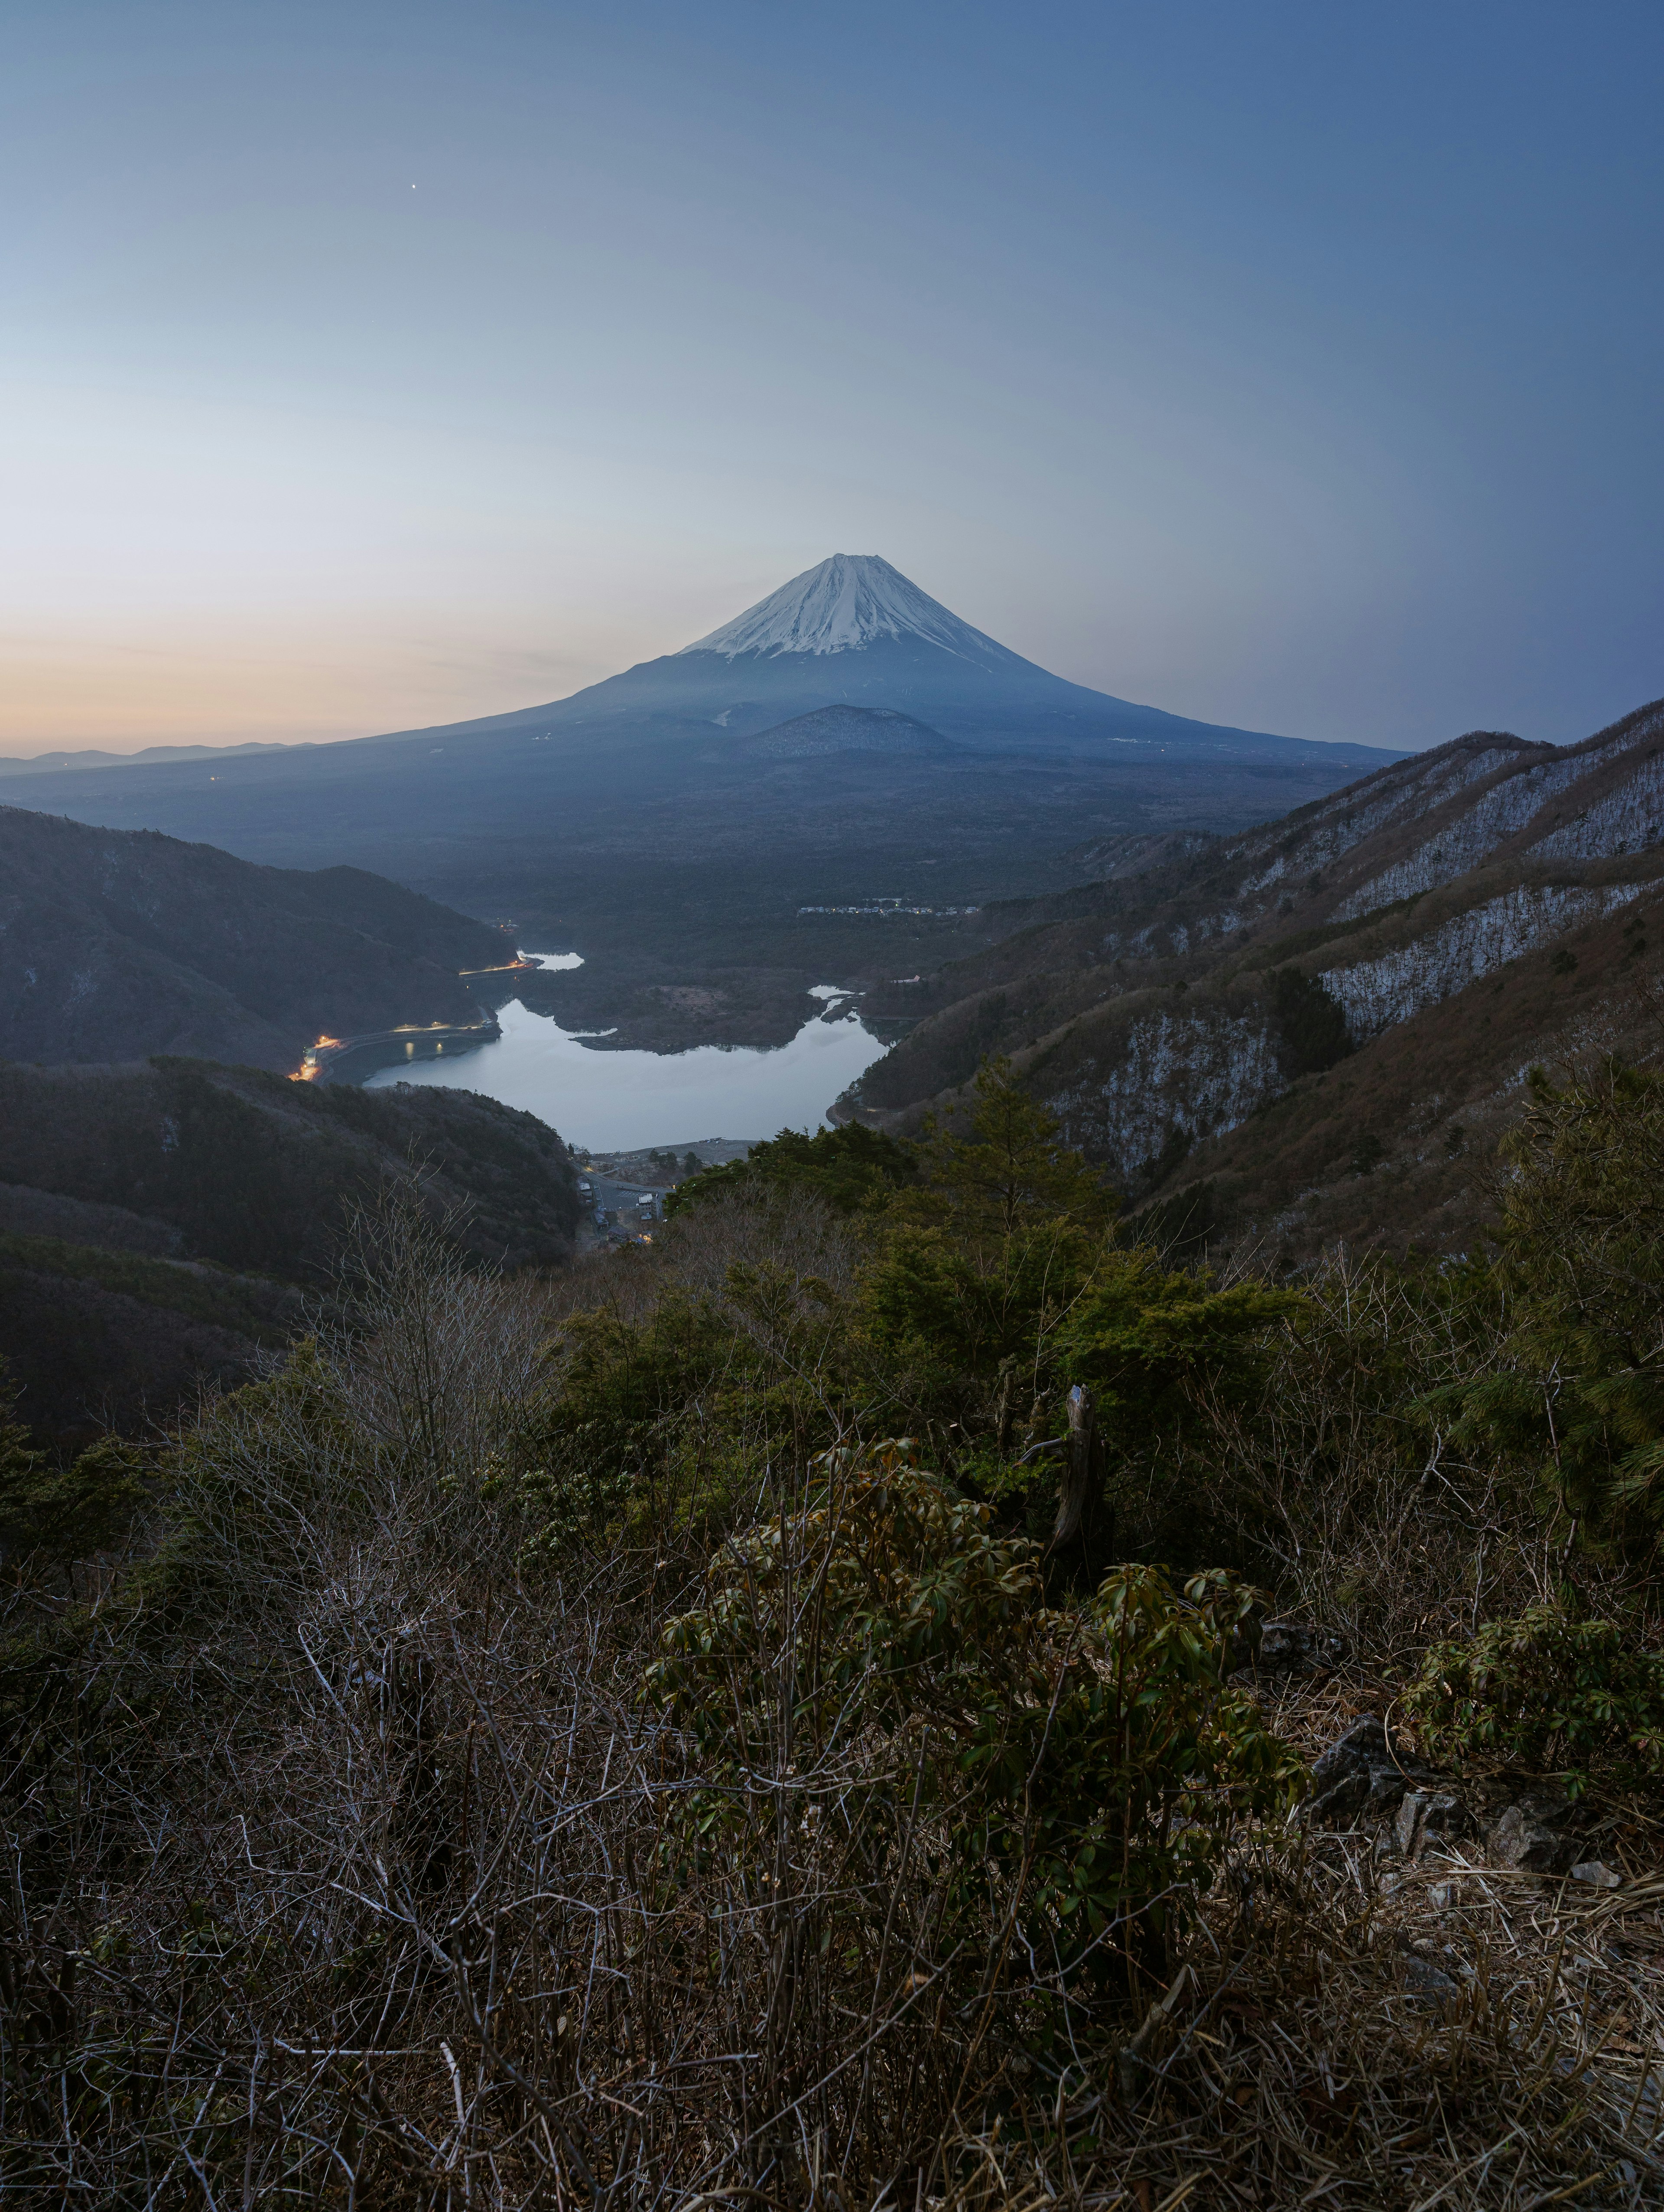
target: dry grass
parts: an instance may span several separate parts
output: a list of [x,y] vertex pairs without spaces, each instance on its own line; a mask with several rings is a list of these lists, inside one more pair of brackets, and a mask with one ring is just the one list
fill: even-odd
[[[1440,1392],[1470,1380],[1503,1357],[1500,1322],[1455,1295],[1442,1296],[1437,1280],[1339,1252],[1303,1279],[1310,1315],[1282,1334],[1259,1403],[1248,1413],[1217,1407],[1194,1432],[1181,1465],[1151,1468],[1151,1492],[1177,1493],[1191,1513],[1202,1510],[1213,1540],[1291,1614],[1322,1624],[1379,1669],[1411,1672],[1430,1642],[1470,1635],[1478,1624],[1552,1599],[1564,1576],[1571,1524],[1529,1468],[1461,1438],[1454,1409],[1440,1407]],[[1614,1568],[1587,1555],[1578,1567],[1592,1606],[1616,1595],[1623,1579]]]
[[[1376,2212],[1530,2212],[1551,2203],[1642,2208],[1664,2198],[1664,1881],[1655,1850],[1664,1824],[1645,1806],[1614,1814],[1600,1848],[1627,1879],[1612,1893],[1486,1866],[1478,1847],[1411,1868],[1377,1856],[1376,1831],[1252,1841],[1204,1909],[1169,2017],[1157,2017],[1139,2068],[1083,2067],[1050,2101],[956,2143],[941,2199],[956,2204],[1160,2208],[1340,2206]],[[1315,1750],[1361,1709],[1382,1709],[1381,1687],[1334,1681],[1274,1698],[1284,1731]]]
[[[1359,2207],[1359,2212],[1527,2212],[1552,2203],[1637,2208],[1664,2201],[1659,2078],[1664,2065],[1664,1825],[1644,1806],[1614,1812],[1599,1849],[1626,1880],[1609,1893],[1452,1861],[1406,1868],[1376,1856],[1375,1833],[1243,1832],[1224,1879],[1201,1904],[1162,2004],[1085,2014],[1073,2046],[1024,2039],[1045,1976],[1020,1985],[996,1914],[980,1957],[944,1935],[928,1813],[914,1809],[900,1855],[880,1856],[859,1809],[874,1771],[865,1745],[800,1767],[789,1747],[733,1793],[720,1845],[699,1845],[699,1750],[639,1695],[642,1668],[701,1569],[694,1554],[567,1559],[557,1574],[517,1570],[515,1522],[477,1484],[536,1384],[542,1307],[450,1271],[431,1249],[382,1268],[376,1332],[305,1377],[209,1413],[189,1442],[173,1539],[136,1599],[112,1588],[4,1658],[6,1886],[0,1965],[0,2172],[14,2203],[404,2208],[836,2208]],[[1389,1690],[1363,1676],[1262,1688],[1281,1731],[1313,1751]]]
[[[1649,2204],[1664,2190],[1658,2082],[1664,2056],[1664,1879],[1650,1869],[1658,1824],[1629,1817],[1601,1844],[1628,1880],[1609,1894],[1457,1862],[1381,1867],[1369,1834],[1245,1836],[1226,1879],[1205,1903],[1166,2009],[1110,2023],[1059,2070],[1010,2044],[978,2052],[930,1947],[932,1886],[922,1869],[871,1881],[860,1955],[829,1972],[803,1939],[847,1901],[859,1840],[780,1836],[762,1791],[744,1845],[701,1869],[666,1867],[696,1765],[630,1694],[640,1647],[599,1593],[499,1594],[493,1619],[455,1611],[445,1589],[417,1591],[422,1617],[372,1628],[390,1562],[363,1553],[312,1600],[234,1734],[210,1747],[176,1735],[158,1771],[106,1772],[78,1811],[86,1829],[50,1888],[30,1878],[28,1843],[12,1829],[16,1906],[4,1974],[7,2178],[13,2201],[406,2205],[939,2205],[1496,2207]],[[1362,1700],[1334,1685],[1281,1702],[1287,1731],[1322,1741]],[[1447,1999],[1406,1984],[1418,1961],[1449,1977]],[[217,1674],[230,1655],[202,1648],[195,1663]],[[804,1777],[811,1802],[838,1776]]]

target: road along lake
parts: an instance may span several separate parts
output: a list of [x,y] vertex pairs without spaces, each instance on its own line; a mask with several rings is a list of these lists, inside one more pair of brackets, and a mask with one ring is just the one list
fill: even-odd
[[[828,985],[815,990],[825,1011],[808,1020],[789,1043],[773,1049],[704,1045],[675,1054],[601,1048],[512,1000],[499,1009],[500,1036],[464,1054],[385,1068],[368,1077],[367,1088],[403,1082],[469,1089],[537,1115],[578,1147],[622,1152],[719,1136],[757,1140],[789,1127],[812,1130],[821,1126],[834,1099],[885,1050],[848,1008],[848,995]],[[539,964],[550,968],[578,965],[578,956],[544,956]]]

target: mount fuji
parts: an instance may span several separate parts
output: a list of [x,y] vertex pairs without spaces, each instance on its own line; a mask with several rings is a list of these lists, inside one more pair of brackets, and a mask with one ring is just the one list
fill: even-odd
[[1359,772],[1398,757],[1359,745],[1308,743],[1185,719],[1059,678],[970,625],[878,556],[835,554],[695,643],[637,665],[559,702],[418,735],[460,737],[535,727],[543,734],[604,731],[610,744],[669,736],[679,724],[690,734],[709,725],[745,734],[825,707],[841,705],[900,710],[964,743],[1003,751],[1103,755],[1109,745],[1254,759]]
[[[549,1003],[623,1042],[783,1042],[801,1019],[806,985],[909,974],[974,939],[988,902],[1051,892],[1166,844],[1237,831],[1315,800],[1400,756],[1355,744],[1306,742],[1187,720],[1065,681],[973,627],[877,555],[834,555],[702,637],[556,702],[470,721],[355,740],[117,766],[0,770],[0,801],[116,829],[152,829],[279,867],[367,867],[477,917],[507,919],[528,948],[582,951],[584,969],[541,979]],[[874,897],[902,898],[914,920],[878,929],[860,916]]]
[[[897,712],[982,752],[1096,758],[1107,768],[1165,757],[1170,767],[1203,757],[1219,767],[1270,767],[1311,776],[1324,791],[1401,756],[1355,744],[1304,741],[1183,718],[1057,678],[964,621],[879,556],[834,554],[702,638],[554,702],[456,723],[338,743],[216,754],[219,806],[235,790],[338,787],[344,777],[385,772],[392,749],[447,760],[446,781],[466,763],[489,784],[501,765],[523,763],[525,737],[560,755],[581,781],[604,777],[621,751],[696,744],[707,756],[713,730],[743,738],[828,707]],[[19,762],[13,774],[30,773],[31,805],[136,784],[140,766],[148,792],[201,784],[201,763],[105,760],[80,769]]]
[[748,653],[771,656],[790,653],[821,655],[864,648],[882,638],[918,638],[961,657],[1017,659],[951,613],[879,556],[836,555],[794,579],[736,618],[674,657],[711,652],[732,659]]

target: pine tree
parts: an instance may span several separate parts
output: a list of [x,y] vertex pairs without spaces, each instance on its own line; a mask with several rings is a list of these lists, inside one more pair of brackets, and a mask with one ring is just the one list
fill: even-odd
[[976,1073],[964,1132],[932,1116],[926,1122],[918,1150],[927,1185],[952,1211],[962,1228],[1009,1238],[1029,1224],[1062,1219],[1085,1230],[1105,1227],[1118,1210],[1118,1201],[1099,1173],[1065,1141],[1057,1118],[1020,1085],[1006,1057],[985,1060]]
[[147,1496],[141,1475],[143,1454],[117,1437],[100,1438],[67,1467],[54,1466],[47,1454],[31,1445],[29,1430],[15,1417],[18,1389],[0,1364],[0,1551],[12,1557],[39,1552],[62,1560],[86,1558],[113,1540]]

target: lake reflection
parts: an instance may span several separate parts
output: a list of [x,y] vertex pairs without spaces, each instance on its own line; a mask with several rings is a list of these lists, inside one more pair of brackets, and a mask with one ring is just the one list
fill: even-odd
[[853,1016],[837,1012],[841,994],[824,986],[813,994],[827,1002],[827,1012],[811,1019],[784,1047],[770,1049],[703,1046],[677,1054],[595,1048],[513,1000],[500,1010],[501,1038],[460,1056],[389,1067],[370,1077],[366,1088],[405,1082],[470,1089],[539,1116],[574,1146],[612,1152],[667,1146],[713,1137],[759,1140],[788,1127],[810,1130],[821,1126],[830,1103],[885,1049]]

